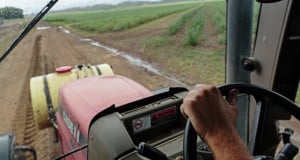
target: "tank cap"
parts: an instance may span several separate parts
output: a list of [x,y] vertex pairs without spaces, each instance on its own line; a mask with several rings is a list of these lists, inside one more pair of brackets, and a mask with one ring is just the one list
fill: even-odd
[[60,74],[61,73],[66,73],[71,71],[72,69],[72,67],[70,66],[64,66],[56,68],[56,71],[55,69],[56,73]]

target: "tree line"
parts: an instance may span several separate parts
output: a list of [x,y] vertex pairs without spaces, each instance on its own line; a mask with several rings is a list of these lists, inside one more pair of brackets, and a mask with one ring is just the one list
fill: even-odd
[[0,19],[11,19],[20,18],[24,18],[23,11],[22,9],[13,7],[3,7],[5,8],[0,8]]

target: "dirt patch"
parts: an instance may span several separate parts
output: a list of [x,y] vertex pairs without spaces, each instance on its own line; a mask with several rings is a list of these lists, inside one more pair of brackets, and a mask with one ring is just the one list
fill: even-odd
[[203,36],[204,38],[202,42],[201,40],[200,46],[206,50],[214,50],[218,48],[220,48],[220,46],[218,42],[218,36],[217,29],[213,22],[211,12],[207,12],[206,20],[203,27]]

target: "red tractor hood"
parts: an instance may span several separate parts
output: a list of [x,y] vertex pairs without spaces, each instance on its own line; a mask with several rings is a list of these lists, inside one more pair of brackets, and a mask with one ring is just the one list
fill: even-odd
[[153,95],[151,91],[147,90],[146,88],[139,84],[127,78],[120,76],[115,75],[113,76],[102,76],[82,79],[65,85],[60,89],[59,96],[59,110],[60,114],[68,117],[78,128],[86,138],[88,134],[88,128],[91,120],[96,114],[113,105],[118,106],[143,98]]

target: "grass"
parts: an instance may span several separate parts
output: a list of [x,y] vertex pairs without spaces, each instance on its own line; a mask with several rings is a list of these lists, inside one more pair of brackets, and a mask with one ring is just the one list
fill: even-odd
[[198,11],[198,9],[196,9],[194,10],[189,12],[185,14],[177,21],[169,26],[168,31],[170,35],[174,35],[183,27],[185,23],[193,17]]
[[[200,49],[196,49],[192,47],[184,46],[184,48],[173,45],[169,42],[164,41],[168,41],[168,37],[164,35],[157,38],[157,36],[147,40],[145,46],[145,55],[143,56],[149,57],[158,64],[163,64],[159,67],[164,69],[168,73],[174,75],[184,82],[189,85],[193,85],[198,83],[215,84],[220,84],[224,83],[224,66],[225,68],[224,54],[222,50],[206,51]],[[165,45],[155,45],[159,38],[159,41],[163,40]]]
[[212,2],[210,5],[210,10],[212,10],[213,11],[212,18],[215,25],[217,29],[217,32],[220,34],[224,34],[226,31],[226,3],[224,2]]
[[203,36],[202,31],[203,33],[203,28],[205,20],[205,15],[206,9],[205,7],[201,7],[198,12],[191,20],[191,22],[188,27],[187,31],[187,35],[184,41],[184,45],[189,45],[194,46],[198,45],[198,43],[202,40]]
[[178,3],[166,5],[145,6],[139,7],[135,7],[117,9],[112,10],[98,11],[89,11],[70,13],[59,13],[50,15],[45,18],[45,20],[53,24],[59,25],[63,25],[69,27],[86,31],[89,31],[101,33],[111,31],[122,31],[148,22],[165,16],[186,10],[195,6],[195,2],[190,2],[188,3]]
[[202,31],[206,19],[207,21],[207,15],[211,15],[211,18],[217,29],[218,34],[219,38],[219,44],[225,44],[225,39],[226,23],[225,18],[226,20],[226,5],[225,1],[223,2],[215,2],[205,3],[204,5],[197,9],[189,12],[185,14],[178,20],[174,23],[169,26],[168,31],[170,35],[174,35],[178,33],[179,30],[183,28],[183,26],[187,25],[186,37],[184,41],[184,45],[188,45],[195,46],[197,45],[204,39]]
[[186,35],[186,37],[184,41],[183,40],[184,45],[188,45],[195,46],[199,44],[204,37],[203,36],[202,32],[205,21],[206,11],[206,6],[204,5],[183,15],[180,19],[175,22],[168,27],[168,32],[171,36],[175,35],[180,31],[178,30],[184,29],[184,26],[187,26]]
[[226,3],[218,2],[213,2],[210,6],[210,10],[213,11],[214,11],[212,15],[212,19],[214,24],[215,24],[218,34],[218,43],[221,45],[225,44],[226,40],[225,34],[226,30],[226,12],[225,7],[226,9]]
[[[223,84],[225,79],[224,69],[225,67],[224,48],[207,49],[202,47],[200,42],[207,37],[204,37],[204,24],[209,16],[217,29],[217,34],[225,38],[225,2],[210,2],[208,3],[202,3],[199,7],[184,14],[176,21],[170,24],[165,34],[152,37],[147,37],[145,40],[142,54],[146,59],[150,59],[157,64],[162,64],[159,68],[163,69],[168,73],[174,75],[186,84],[191,85],[199,83],[219,84]],[[174,36],[178,34],[177,38],[183,36],[183,43],[186,45],[181,45],[173,41]],[[214,11],[218,8],[218,12]],[[209,15],[214,15],[215,17]]]

